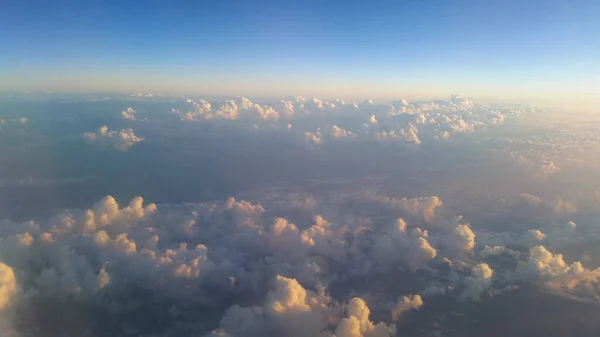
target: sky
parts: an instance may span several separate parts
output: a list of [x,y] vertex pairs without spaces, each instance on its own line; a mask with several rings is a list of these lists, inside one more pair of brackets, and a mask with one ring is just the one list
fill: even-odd
[[170,93],[193,93],[207,95],[243,95],[260,98],[294,95],[355,99],[433,98],[455,92],[481,99],[519,101],[554,105],[589,106],[599,97],[595,89],[600,82],[600,3],[590,0],[391,1],[213,1],[27,1],[3,0],[0,15],[0,91],[34,90],[108,92],[137,90]]
[[546,2],[345,2],[118,2],[26,3],[0,2],[0,337],[190,337],[440,337],[597,337],[600,330],[600,114],[571,111],[585,106],[597,108],[597,4]]

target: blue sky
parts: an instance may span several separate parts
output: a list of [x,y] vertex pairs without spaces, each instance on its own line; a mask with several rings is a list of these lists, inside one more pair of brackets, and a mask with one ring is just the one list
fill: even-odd
[[359,98],[392,98],[400,96],[434,96],[459,91],[468,96],[514,100],[569,99],[576,101],[595,98],[594,87],[600,84],[600,3],[589,0],[560,0],[352,1],[236,1],[230,0],[182,1],[33,1],[3,0],[0,18],[0,90],[60,90],[107,91],[140,90],[221,95],[271,96],[294,94]]

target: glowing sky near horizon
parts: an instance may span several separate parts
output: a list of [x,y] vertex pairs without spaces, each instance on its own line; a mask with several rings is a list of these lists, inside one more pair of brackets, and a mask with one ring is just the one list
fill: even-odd
[[0,17],[0,91],[42,90],[71,91],[128,91],[139,90],[169,93],[194,93],[206,95],[241,95],[260,97],[295,95],[353,99],[373,98],[377,99],[446,97],[450,92],[460,92],[475,98],[518,101],[575,107],[592,105],[599,97],[595,89],[600,83],[600,4],[592,0],[509,1],[233,1],[94,1],[90,2],[68,1],[50,2],[9,0],[3,3]]

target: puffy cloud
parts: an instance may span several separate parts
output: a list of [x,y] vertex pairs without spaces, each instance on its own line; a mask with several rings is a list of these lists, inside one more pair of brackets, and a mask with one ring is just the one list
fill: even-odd
[[412,295],[408,296],[403,296],[398,299],[396,304],[392,312],[392,316],[393,320],[397,320],[400,315],[405,312],[410,310],[417,309],[421,308],[424,304],[424,303],[420,295]]
[[22,124],[26,124],[28,121],[28,119],[24,117],[20,117],[22,118],[19,118],[19,122]]
[[[211,120],[215,119],[234,120],[239,119],[276,120],[280,119],[280,113],[270,106],[257,104],[244,97],[236,98],[238,99],[211,103],[203,99],[196,100],[188,99],[185,101],[192,106],[192,109],[184,113],[180,113],[181,119],[188,120]],[[285,112],[293,115],[293,106],[286,106],[290,109]]]
[[414,125],[409,123],[407,127],[397,132],[395,130],[387,131],[382,131],[375,133],[375,139],[379,141],[402,141],[417,144],[421,144],[421,141],[418,136],[419,131]]
[[338,125],[333,125],[331,131],[331,137],[336,138],[340,138],[352,136],[356,136],[353,133],[337,126]]
[[323,136],[319,129],[318,128],[316,132],[304,132],[304,139],[309,142],[313,144],[321,144],[321,143],[323,140]]
[[[308,99],[294,97],[284,100],[258,104],[244,97],[229,100],[209,101],[202,99],[186,99],[189,109],[175,110],[182,120],[208,121],[215,120],[243,121],[259,126],[262,122],[282,129],[291,122],[298,126],[297,130],[326,129],[331,125],[335,126],[328,135],[332,138],[337,138],[350,135],[348,129],[360,140],[369,141],[374,139],[383,142],[401,142],[415,144],[438,139],[446,139],[457,133],[474,132],[487,126],[500,123],[508,116],[515,116],[521,113],[519,108],[506,105],[493,105],[477,104],[453,95],[450,101],[424,101],[411,104],[402,99],[391,104],[379,104],[369,100],[362,103],[349,102],[337,99],[329,101],[316,98]],[[314,140],[321,137],[308,137]]]
[[374,324],[369,320],[370,310],[364,301],[359,298],[353,298],[349,303],[346,309],[347,315],[339,323],[335,330],[335,337],[384,337],[396,335],[396,330],[394,325],[387,325],[383,323]]
[[547,250],[544,246],[538,245],[531,249],[527,263],[517,270],[517,275],[522,279],[534,281],[542,283],[549,289],[562,293],[570,292],[597,299],[600,294],[600,288],[599,284],[600,274],[600,268],[592,269],[586,269],[579,260],[569,264],[565,262],[562,254],[554,254]]
[[368,191],[367,197],[373,200],[384,203],[391,207],[404,211],[419,217],[425,220],[432,220],[435,216],[436,209],[442,206],[442,201],[436,196],[412,198],[396,198],[379,195]]
[[472,268],[471,272],[471,276],[465,278],[464,283],[464,288],[460,295],[461,298],[466,299],[477,300],[481,294],[485,292],[491,285],[492,281],[493,271],[488,264],[484,263],[480,263]]
[[469,226],[468,224],[460,224],[462,217],[458,215],[452,222],[457,226],[447,234],[440,237],[441,243],[446,249],[446,253],[451,257],[460,257],[466,254],[471,254],[476,243],[475,240],[476,235]]
[[[429,235],[427,231],[416,228],[409,232],[406,229],[406,224],[403,219],[397,219],[392,226],[385,228],[377,228],[369,239],[364,241],[369,242],[362,247],[368,251],[367,256],[357,256],[354,263],[358,263],[359,257],[368,259],[362,263],[375,269],[388,270],[394,266],[406,266],[411,271],[415,271],[424,266],[431,260],[437,256],[437,251],[428,241]],[[372,270],[363,268],[366,273]]]
[[489,257],[503,254],[507,254],[511,256],[518,257],[520,256],[519,252],[513,250],[505,247],[506,246],[493,246],[485,245],[483,249],[479,252],[479,256],[484,259]]
[[519,234],[510,232],[494,233],[482,233],[478,239],[480,243],[487,245],[504,246],[516,249],[528,249],[538,244],[546,238],[546,234],[538,229],[530,229],[523,233]]
[[1,262],[0,263],[0,313],[11,305],[14,300],[18,290],[17,280],[14,272],[12,268]]
[[[321,292],[317,294],[302,289],[299,282],[319,289],[319,284],[342,284],[349,278],[402,269],[414,271],[423,267],[436,257],[436,250],[428,241],[428,232],[417,228],[408,230],[405,220],[373,225],[370,229],[359,223],[331,222],[317,215],[310,224],[296,224],[284,218],[274,217],[261,205],[230,198],[224,201],[200,204],[166,205],[145,204],[138,196],[122,207],[110,195],[88,209],[64,211],[43,222],[30,221],[23,223],[4,221],[0,227],[0,255],[5,265],[19,277],[16,284],[34,301],[75,301],[97,305],[99,310],[115,311],[125,315],[145,315],[127,303],[147,303],[151,299],[160,303],[175,303],[178,308],[216,308],[229,299],[257,296],[267,291],[269,280],[284,273],[288,278],[276,278],[276,286],[266,298],[266,305],[261,309],[232,306],[222,324],[228,334],[239,334],[230,326],[248,316],[241,329],[256,329],[258,334],[287,329],[302,317],[334,334],[358,333],[365,336],[389,335],[392,326],[371,324],[365,302],[350,301],[352,309],[343,319],[344,305],[332,300]],[[191,329],[192,321],[176,315],[169,319],[180,320],[182,329]],[[176,310],[156,304],[156,310]],[[409,297],[414,306],[418,303],[417,297]],[[143,293],[129,293],[129,289],[137,289]],[[109,299],[102,300],[106,294],[112,294]]]
[[562,171],[562,169],[556,165],[553,161],[549,160],[536,161],[531,159],[528,159],[522,155],[516,155],[516,159],[521,168],[524,169],[527,174],[536,179],[547,180],[550,176]]
[[468,100],[461,97],[460,95],[456,94],[451,94],[451,98],[450,101],[452,104],[461,105],[459,104],[466,105],[472,105],[472,102]]
[[133,129],[109,130],[107,126],[103,126],[95,133],[84,133],[83,137],[87,142],[101,146],[110,147],[123,151],[127,151],[132,146],[137,143],[144,141],[145,138],[136,136]]
[[214,331],[213,336],[224,335],[233,337],[238,336],[262,336],[266,335],[281,336],[301,336],[360,337],[364,336],[377,337],[391,336],[396,333],[394,325],[387,325],[383,323],[375,324],[369,320],[370,310],[364,301],[359,298],[353,298],[346,306],[335,302],[322,291],[318,293],[304,289],[295,279],[277,276],[275,282],[274,289],[267,294],[264,306],[247,308],[236,306],[229,308],[221,321],[221,329]]
[[[215,330],[212,335],[235,336],[287,335],[292,336],[387,336],[393,333],[393,325],[372,323],[366,302],[357,298],[345,303],[352,295],[348,291],[366,277],[381,279],[403,279],[419,286],[398,290],[395,284],[375,283],[385,304],[383,316],[378,305],[367,300],[376,317],[396,317],[407,310],[420,308],[423,304],[422,296],[434,295],[457,296],[461,299],[477,299],[491,287],[494,272],[490,266],[476,259],[512,252],[510,247],[491,243],[495,239],[524,247],[553,236],[553,230],[546,234],[533,230],[520,235],[494,236],[483,230],[476,232],[459,217],[454,219],[452,228],[432,226],[429,231],[414,226],[424,220],[436,217],[435,210],[442,204],[437,197],[408,199],[384,197],[380,200],[371,198],[406,212],[408,222],[401,218],[391,221],[317,216],[293,218],[284,217],[290,209],[303,209],[309,214],[319,214],[320,209],[314,198],[292,198],[287,207],[257,204],[233,198],[199,204],[165,205],[145,204],[142,198],[135,198],[126,205],[120,205],[113,197],[106,197],[87,210],[73,210],[61,212],[44,222],[31,221],[16,223],[6,220],[0,226],[0,258],[15,276],[15,288],[34,301],[78,302],[118,315],[125,320],[151,317],[141,308],[150,307],[165,316],[166,326],[177,326],[178,332],[207,331],[218,327],[217,320],[202,319],[203,328],[199,328],[196,313],[210,311],[222,317],[220,330]],[[578,294],[596,291],[597,271],[585,269],[579,264],[567,265],[561,256],[548,258],[536,252],[516,272],[520,279]],[[498,282],[511,282],[503,270],[498,271]],[[488,244],[477,254],[471,254],[477,242]],[[555,230],[573,230],[576,226],[570,223]],[[421,295],[399,296],[398,291]],[[520,263],[526,255],[513,254]],[[265,298],[258,307],[255,298]],[[540,267],[540,262],[552,267]],[[138,330],[140,323],[132,323]],[[336,295],[327,295],[325,289]]]
[[454,238],[454,247],[459,250],[464,252],[469,251],[473,249],[475,245],[475,235],[471,229],[466,224],[460,224],[455,230],[452,237]]
[[122,113],[121,113],[123,118],[129,120],[136,120],[135,112],[136,114],[136,112],[133,108],[129,107],[128,108],[122,111]]

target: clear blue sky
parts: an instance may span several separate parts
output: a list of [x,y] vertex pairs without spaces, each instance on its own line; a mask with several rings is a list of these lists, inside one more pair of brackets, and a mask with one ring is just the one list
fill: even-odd
[[452,91],[460,91],[467,96],[516,99],[552,97],[556,99],[585,99],[595,95],[594,86],[600,86],[600,2],[595,0],[467,0],[355,1],[351,0],[261,1],[208,0],[202,1],[81,1],[60,1],[0,0],[0,91],[45,89],[54,90],[114,91],[135,90],[233,95],[272,96],[291,94],[350,97],[382,97],[444,95]]

